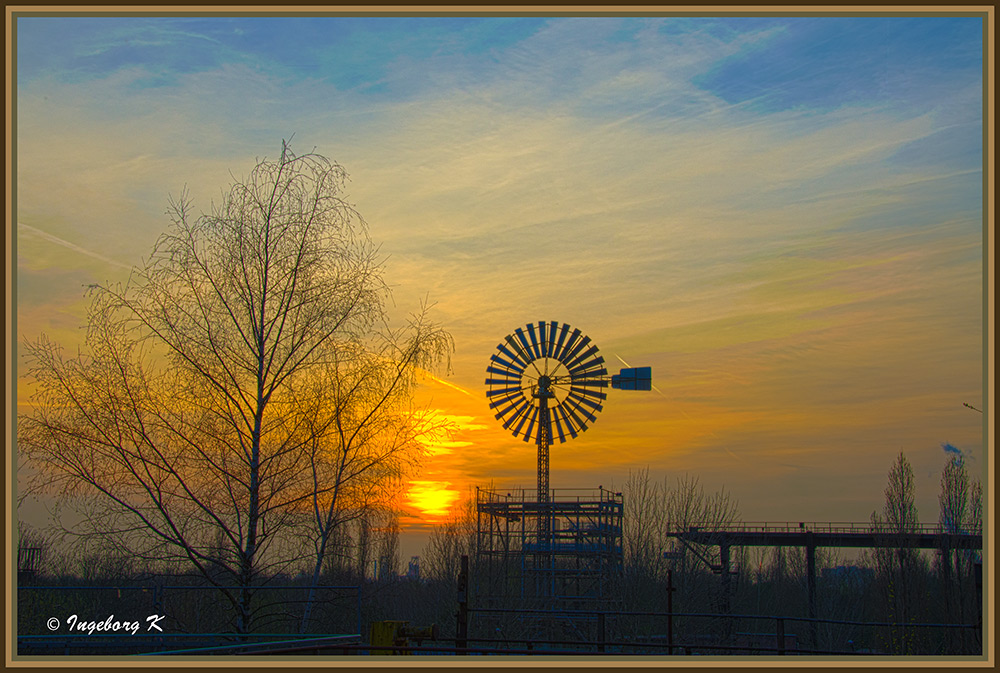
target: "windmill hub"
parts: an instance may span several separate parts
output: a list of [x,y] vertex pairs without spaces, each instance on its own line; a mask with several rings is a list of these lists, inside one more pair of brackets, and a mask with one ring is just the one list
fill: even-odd
[[553,378],[547,375],[541,375],[538,379],[537,385],[533,396],[537,398],[554,398],[555,394],[552,388],[553,382]]

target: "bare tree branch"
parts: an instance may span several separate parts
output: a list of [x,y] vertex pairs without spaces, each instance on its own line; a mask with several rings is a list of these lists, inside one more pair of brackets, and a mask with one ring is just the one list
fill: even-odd
[[235,180],[219,205],[196,219],[186,192],[168,204],[172,225],[124,285],[97,286],[92,295],[85,351],[70,359],[44,338],[24,344],[29,376],[38,383],[32,411],[19,419],[18,445],[37,476],[32,488],[87,501],[87,527],[79,532],[109,541],[136,558],[186,564],[217,586],[236,585],[225,593],[236,609],[239,630],[251,629],[250,595],[265,573],[303,563],[302,536],[315,542],[310,559],[317,580],[336,529],[387,492],[421,450],[416,440],[427,424],[409,407],[418,369],[447,362],[452,337],[428,320],[427,306],[402,330],[386,327],[385,304],[388,294],[377,247],[370,242],[364,220],[344,199],[345,169],[318,154],[294,155],[286,143],[278,161],[261,160],[245,178]]

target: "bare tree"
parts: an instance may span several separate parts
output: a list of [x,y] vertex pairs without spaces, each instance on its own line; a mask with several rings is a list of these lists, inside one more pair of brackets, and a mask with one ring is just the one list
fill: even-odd
[[347,584],[352,582],[354,538],[351,525],[341,525],[332,534],[328,543],[324,560],[323,575],[327,583],[337,585]]
[[[731,499],[729,494],[723,489],[711,494],[706,493],[697,476],[686,475],[677,479],[674,488],[666,490],[666,520],[670,529],[676,531],[685,531],[694,526],[709,532],[714,530],[723,529],[739,520],[739,510],[737,502]],[[680,566],[684,571],[688,569],[688,555],[681,555]]]
[[653,576],[661,564],[661,558],[665,543],[664,536],[666,530],[665,483],[651,480],[648,467],[634,471],[630,470],[628,478],[622,490],[623,498],[622,542],[623,548],[623,564],[626,571],[633,574],[638,573]]
[[[318,491],[335,487],[316,482],[317,433],[325,444],[330,429],[318,426],[316,391],[338,386],[331,364],[342,350],[362,351],[382,325],[387,292],[377,251],[368,238],[365,222],[342,197],[346,175],[342,167],[317,154],[295,156],[285,144],[277,161],[261,160],[247,177],[236,181],[210,213],[194,218],[186,195],[171,203],[172,226],[125,284],[96,287],[90,309],[85,350],[69,358],[44,337],[25,345],[28,373],[38,384],[32,412],[19,420],[18,441],[37,475],[33,488],[89,498],[94,508],[86,521],[89,533],[113,539],[137,558],[192,566],[223,592],[235,609],[237,631],[249,631],[253,588],[267,575],[302,561],[303,553],[288,532],[299,528]],[[369,483],[377,483],[378,459],[351,468],[370,471]]]
[[[883,547],[874,549],[872,555],[882,591],[882,599],[889,620],[902,625],[917,618],[915,612],[920,589],[918,585],[923,575],[922,558],[916,548],[899,543],[895,548]],[[882,515],[873,512],[871,518],[873,529],[879,532],[897,535],[917,533],[919,522],[915,499],[914,473],[911,465],[901,450],[889,473]],[[888,630],[888,645],[893,652],[903,654],[911,652],[914,646],[914,634],[905,628],[893,627]]]
[[457,581],[461,565],[461,557],[466,554],[472,558],[476,550],[476,540],[477,528],[475,495],[469,494],[454,511],[450,518],[432,529],[421,555],[421,577],[433,581],[452,583]]
[[[969,478],[963,458],[959,455],[949,459],[942,472],[941,482],[939,523],[943,532],[953,534],[963,532],[969,519]],[[951,574],[953,553],[949,550],[942,550],[940,569],[945,577]],[[960,554],[954,554],[954,562],[955,580],[960,580]]]
[[378,580],[391,580],[396,579],[399,571],[400,559],[399,539],[400,529],[398,515],[394,512],[388,512],[385,516],[384,524],[379,528],[379,532],[377,545],[378,549]]
[[982,483],[977,479],[972,482],[970,493],[968,516],[968,524],[970,532],[981,534],[982,530],[983,498],[983,494]]
[[[697,476],[685,475],[676,479],[672,487],[666,478],[661,482],[652,481],[647,467],[630,473],[622,492],[624,501],[623,528],[624,565],[633,569],[646,568],[642,572],[657,577],[669,565],[675,570],[687,571],[689,564],[684,546],[675,540],[668,540],[665,533],[684,531],[696,527],[707,533],[727,526],[738,520],[738,505],[724,489],[708,495]],[[670,565],[663,562],[663,551],[669,548],[676,552]]]
[[[939,524],[943,533],[953,534],[981,532],[982,490],[980,483],[976,481],[971,484],[963,455],[959,454],[951,457],[943,468],[941,480]],[[937,551],[937,568],[941,589],[941,601],[949,621],[964,622],[968,613],[978,611],[977,599],[971,590],[975,585],[973,573],[977,555],[974,550],[959,550],[945,547]],[[973,648],[972,633],[964,632],[959,635],[964,647]]]
[[881,521],[891,533],[911,533],[916,531],[919,524],[919,520],[915,500],[914,474],[912,467],[901,450],[888,475],[888,482],[885,492],[885,500]]
[[361,583],[369,576],[368,570],[372,560],[373,541],[372,526],[373,511],[369,509],[363,509],[357,518],[356,522],[355,573]]
[[[630,473],[622,490],[624,507],[622,540],[624,569],[622,590],[625,600],[637,608],[660,606],[665,600],[663,585],[668,570],[672,571],[679,604],[703,605],[708,597],[719,593],[719,582],[713,580],[705,563],[717,566],[722,562],[718,546],[691,543],[668,537],[668,533],[686,532],[693,526],[705,533],[728,526],[738,520],[738,506],[724,489],[709,495],[697,477],[689,475],[677,477],[672,485],[666,477],[661,481],[652,481],[647,467]],[[665,558],[664,552],[669,552],[670,559]]]

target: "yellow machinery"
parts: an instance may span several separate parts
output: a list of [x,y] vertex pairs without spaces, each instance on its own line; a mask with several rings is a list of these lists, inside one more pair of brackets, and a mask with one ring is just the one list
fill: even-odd
[[[408,621],[380,621],[371,623],[369,633],[370,655],[413,655],[412,651],[404,649],[395,649],[413,646],[412,641],[416,641],[416,646],[420,646],[424,640],[436,640],[438,636],[438,630],[435,623],[428,627],[410,627]],[[394,649],[377,649],[381,647],[393,647]]]

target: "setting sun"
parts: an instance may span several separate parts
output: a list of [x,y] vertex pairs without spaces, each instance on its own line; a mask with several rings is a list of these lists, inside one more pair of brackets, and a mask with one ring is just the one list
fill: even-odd
[[451,506],[460,498],[460,492],[451,488],[451,482],[423,481],[413,481],[407,494],[406,504],[417,510],[426,517],[443,518],[449,514]]

